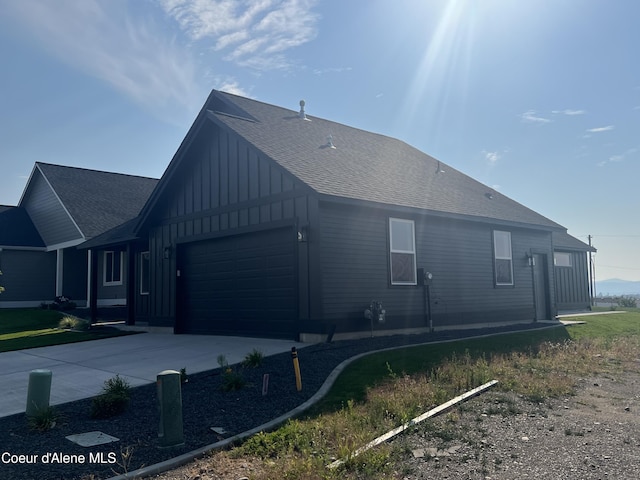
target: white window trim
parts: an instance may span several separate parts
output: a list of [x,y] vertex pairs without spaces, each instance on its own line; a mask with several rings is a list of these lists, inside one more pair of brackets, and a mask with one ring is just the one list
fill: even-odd
[[[115,286],[123,284],[123,275],[124,257],[123,252],[119,251],[115,251],[111,250],[112,251],[104,251],[103,258],[103,286]],[[120,281],[107,281],[107,257],[110,252],[114,257],[117,252],[119,254],[120,262]]]
[[[571,253],[569,252],[554,252],[554,265],[559,268],[572,268],[573,266],[573,257]],[[557,255],[561,255],[565,256],[568,260],[568,264],[562,264],[558,265],[557,260]]]
[[[413,220],[409,220],[389,217],[389,271],[391,283],[393,285],[402,285],[406,286],[417,285],[416,249],[415,232],[415,223]],[[392,261],[393,253],[398,253],[411,254],[413,259],[413,272],[414,276],[413,281],[408,282],[406,281],[394,281],[393,276],[393,268]],[[412,234],[412,250],[408,250],[394,249],[392,243],[392,226],[394,222],[411,224]]]
[[148,283],[149,283],[147,288],[150,289],[150,254],[149,250],[144,252],[141,252],[140,257],[140,272],[139,295],[149,295],[149,291],[143,291],[143,281],[145,273],[143,267],[144,261],[144,257],[146,254],[148,258],[147,263],[148,263],[147,270],[147,275],[149,275]]
[[[507,231],[493,230],[493,240],[494,262],[494,281],[496,286],[514,286],[513,256],[511,236],[511,232]],[[509,247],[509,257],[502,256],[498,256],[496,249],[496,234],[501,233],[508,235]],[[498,260],[509,260],[510,264],[510,272],[511,282],[498,282],[498,270],[496,262]]]

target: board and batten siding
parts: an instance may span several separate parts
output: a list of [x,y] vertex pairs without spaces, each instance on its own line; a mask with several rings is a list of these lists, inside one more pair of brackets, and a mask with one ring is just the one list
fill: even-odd
[[36,169],[30,183],[30,187],[25,197],[22,201],[21,206],[27,210],[32,221],[46,245],[49,246],[82,239],[82,235],[42,175],[40,171]]
[[[294,234],[294,225],[307,225],[314,201],[310,198],[308,189],[294,179],[291,175],[233,133],[209,124],[204,126],[197,137],[182,157],[180,166],[157,205],[153,216],[157,219],[149,233],[149,245],[151,268],[149,308],[150,323],[158,325],[174,326],[176,313],[176,244],[209,239],[290,225]],[[306,276],[301,278],[300,291],[308,291]],[[299,244],[299,256],[306,256],[306,244]],[[300,312],[308,312],[308,305],[301,305]]]
[[[566,251],[571,257],[571,266],[566,267],[558,266],[554,266],[555,280],[555,290],[558,310],[564,310],[585,309],[590,308],[590,299],[588,279],[588,273],[587,252]],[[559,247],[556,251],[562,251]]]
[[[381,301],[387,313],[386,325],[375,328],[402,328],[425,327],[427,323],[425,312],[423,286],[390,285],[388,223],[390,217],[415,221],[416,266],[432,273],[431,302],[434,327],[443,328],[468,324],[532,321],[535,315],[532,273],[526,257],[531,252],[544,253],[551,262],[551,236],[549,232],[493,226],[489,224],[455,220],[434,216],[418,215],[379,208],[355,208],[323,202],[320,209],[322,239],[321,260],[323,298],[322,321],[337,324],[338,331],[366,330],[370,325],[362,313],[372,300]],[[514,286],[495,286],[494,275],[492,230],[511,231],[514,280]],[[549,282],[548,299],[553,302],[552,286]]]

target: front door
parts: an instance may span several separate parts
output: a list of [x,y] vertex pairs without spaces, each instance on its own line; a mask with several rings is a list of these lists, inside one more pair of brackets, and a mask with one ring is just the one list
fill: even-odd
[[533,254],[533,285],[534,293],[535,315],[535,320],[546,320],[550,319],[549,306],[549,283],[548,278],[547,255],[543,254]]

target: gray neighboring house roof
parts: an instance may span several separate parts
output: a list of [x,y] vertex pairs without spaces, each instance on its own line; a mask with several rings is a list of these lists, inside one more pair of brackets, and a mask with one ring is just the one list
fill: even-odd
[[18,207],[0,206],[0,247],[16,247],[39,248],[44,248],[45,244],[37,230],[33,224],[27,212],[24,208]]
[[414,208],[431,212],[476,219],[494,220],[553,229],[566,229],[560,225],[400,140],[315,117],[306,116],[306,120],[301,118],[299,112],[223,92],[213,91],[205,105],[206,117],[216,124],[235,132],[319,194],[326,196]]
[[552,234],[552,238],[555,250],[574,250],[592,252],[598,251],[593,247],[592,247],[576,238],[570,235],[566,232],[555,232],[555,230]]
[[36,166],[41,172],[81,231],[85,238],[91,238],[120,225],[125,222],[137,216],[157,184],[159,180],[151,178],[72,167],[37,162]]

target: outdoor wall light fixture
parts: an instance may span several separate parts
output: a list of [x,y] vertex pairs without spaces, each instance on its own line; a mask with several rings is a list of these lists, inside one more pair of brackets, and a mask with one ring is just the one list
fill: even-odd
[[299,242],[303,243],[308,241],[308,228],[306,227],[302,227],[298,230],[297,235],[298,242]]
[[171,257],[171,248],[172,247],[168,246],[164,248],[163,253],[163,258],[166,259],[170,259]]
[[535,259],[532,254],[528,253],[527,252],[526,257],[528,264],[528,266],[535,266]]

